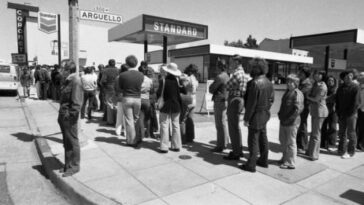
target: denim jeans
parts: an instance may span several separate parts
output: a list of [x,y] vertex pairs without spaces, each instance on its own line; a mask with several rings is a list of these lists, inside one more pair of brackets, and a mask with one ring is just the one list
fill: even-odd
[[109,92],[105,93],[105,101],[106,107],[107,123],[110,125],[114,125],[116,120],[116,111],[114,109],[115,105],[113,100],[114,98],[115,92]]
[[217,133],[217,142],[216,147],[219,148],[224,149],[226,148],[228,143],[229,143],[229,136],[227,118],[227,108],[226,101],[220,101],[222,100],[218,101],[214,101],[214,109],[215,125]]
[[181,132],[182,144],[193,142],[195,137],[195,128],[193,118],[194,113],[194,109],[195,107],[184,105],[183,106],[182,111],[180,117],[181,123],[180,128],[181,126]]
[[[269,148],[267,136],[266,127],[259,129],[248,128],[248,147],[250,155],[246,164],[249,168],[254,169],[256,168],[256,164],[257,162],[262,165],[268,165],[268,158]],[[258,153],[259,151],[260,155],[259,159],[256,157],[258,157]]]
[[78,119],[76,120],[71,120],[62,115],[59,115],[58,120],[59,125],[62,133],[63,139],[63,144],[65,151],[65,160],[64,171],[69,171],[78,172],[80,169],[80,148],[78,136]]
[[126,140],[128,145],[134,145],[138,143],[141,139],[141,136],[136,134],[136,128],[140,112],[141,106],[141,98],[125,97],[122,100],[124,116],[125,118]]
[[297,131],[297,140],[296,138],[297,148],[300,149],[305,150],[307,149],[308,141],[307,124],[307,119],[309,114],[309,110],[308,106],[304,108],[300,115],[300,119],[301,119],[300,125]]
[[[357,141],[356,128],[357,116],[356,114],[348,117],[340,117],[339,120],[339,143],[338,152],[339,154],[343,154],[347,152],[350,154],[355,154],[356,145]],[[348,144],[347,140],[348,138],[349,142]]]
[[151,135],[150,134],[149,130],[150,126],[150,121],[151,109],[150,100],[148,99],[141,99],[141,107],[140,114],[137,125],[136,129],[137,133],[137,135],[141,135],[141,139],[145,138],[146,134],[146,130],[148,131],[147,136]]
[[84,91],[84,96],[83,103],[81,109],[81,118],[84,118],[85,116],[85,112],[87,101],[88,103],[88,108],[87,110],[88,118],[91,118],[92,109],[94,109],[93,104],[94,106],[95,94],[95,90],[91,90],[93,91]]
[[321,130],[323,122],[325,118],[323,117],[312,117],[311,122],[312,120],[312,127],[311,134],[307,151],[307,155],[313,159],[318,159],[319,157],[321,141]]
[[[124,115],[123,111],[122,102],[118,102],[117,105],[117,115],[116,120],[115,133],[118,135],[120,135],[122,131],[123,127],[125,130],[125,124]],[[124,131],[124,135],[126,138],[126,134]]]
[[279,140],[281,145],[282,153],[283,154],[282,159],[283,163],[293,166],[295,166],[297,151],[296,139],[297,131],[299,125],[297,124],[298,125],[284,126],[280,125],[279,132]]
[[363,150],[364,152],[364,112],[360,110],[358,110],[357,128],[358,145],[358,148]]
[[160,144],[160,149],[164,151],[168,151],[169,145],[169,129],[171,124],[172,128],[171,147],[171,148],[176,149],[180,149],[181,147],[181,142],[180,121],[180,113],[166,113],[160,112],[160,135],[161,139]]
[[324,148],[328,148],[330,145],[333,146],[336,144],[337,136],[337,116],[335,112],[331,112],[325,120],[324,120],[321,131],[321,147]]
[[240,115],[243,110],[243,99],[238,97],[229,97],[228,103],[229,102],[227,110],[228,124],[229,133],[232,149],[232,151],[234,156],[240,156],[242,153],[242,138],[241,129],[239,124],[240,120]]

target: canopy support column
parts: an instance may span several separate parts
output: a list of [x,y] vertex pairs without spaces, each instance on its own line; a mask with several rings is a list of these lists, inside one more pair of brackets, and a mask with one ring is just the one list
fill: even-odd
[[144,61],[147,62],[148,60],[147,53],[148,55],[148,42],[146,39],[144,42]]
[[163,64],[166,64],[167,62],[167,39],[168,41],[167,36],[163,36],[163,57],[162,61],[163,59]]
[[329,65],[330,51],[330,46],[326,46],[325,51],[325,64],[324,66],[326,74],[328,74]]

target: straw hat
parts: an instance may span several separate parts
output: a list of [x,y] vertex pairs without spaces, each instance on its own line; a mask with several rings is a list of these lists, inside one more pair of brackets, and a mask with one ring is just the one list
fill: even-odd
[[178,68],[177,64],[173,63],[170,63],[166,66],[164,66],[162,67],[165,72],[166,70],[166,72],[171,74],[175,76],[181,76],[182,73],[181,72]]

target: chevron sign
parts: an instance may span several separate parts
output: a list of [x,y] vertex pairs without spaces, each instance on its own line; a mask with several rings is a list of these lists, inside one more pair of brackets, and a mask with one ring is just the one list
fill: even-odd
[[58,19],[56,14],[49,13],[43,12],[38,12],[38,26],[39,30],[43,31],[44,32],[49,34],[50,33],[56,32],[58,29],[57,25],[57,21]]

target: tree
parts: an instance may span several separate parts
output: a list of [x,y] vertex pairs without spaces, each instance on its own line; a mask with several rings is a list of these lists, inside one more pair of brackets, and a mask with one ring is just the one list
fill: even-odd
[[251,36],[253,35],[249,35],[246,41],[246,43],[243,43],[243,41],[239,39],[236,41],[232,41],[230,42],[226,40],[225,39],[224,44],[225,46],[229,46],[243,48],[248,48],[255,49],[259,47],[257,44],[257,43],[256,39]]
[[254,49],[259,47],[257,44],[257,42],[255,38],[252,38],[252,37],[250,34],[247,39],[245,44],[243,45],[247,48],[251,48]]
[[237,47],[244,48],[244,45],[242,40],[238,39],[237,41],[228,42],[227,40],[224,41],[224,45],[227,46]]

